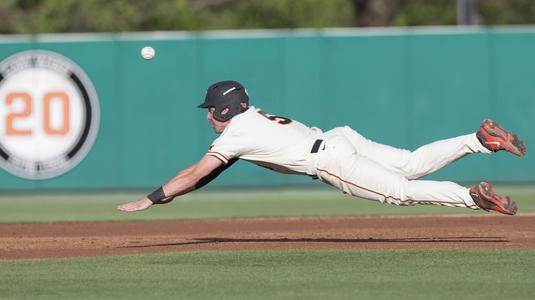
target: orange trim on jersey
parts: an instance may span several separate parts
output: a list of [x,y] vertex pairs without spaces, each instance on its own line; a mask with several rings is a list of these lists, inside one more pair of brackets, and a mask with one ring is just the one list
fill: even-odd
[[224,155],[216,151],[208,151],[208,153],[211,153],[219,155],[228,161],[229,159]]
[[465,202],[459,203],[455,203],[443,201],[429,200],[402,200],[396,197],[388,196],[384,194],[370,189],[356,184],[340,177],[326,170],[317,168],[317,171],[326,173],[331,176],[335,177],[341,181],[358,188],[380,196],[384,197],[385,200],[389,198],[396,200],[404,204],[425,204],[438,205],[447,206],[443,203],[452,205],[461,204],[470,208],[476,207],[478,206],[467,206]]
[[227,164],[229,159],[224,155],[218,152],[213,151],[210,151],[206,153],[208,154],[206,155],[210,155],[215,157],[219,159],[225,164]]

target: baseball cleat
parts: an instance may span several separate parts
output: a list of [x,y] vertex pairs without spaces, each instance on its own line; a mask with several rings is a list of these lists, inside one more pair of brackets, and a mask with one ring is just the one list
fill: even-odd
[[491,151],[496,152],[500,150],[505,150],[514,154],[518,156],[522,156],[526,153],[526,148],[524,144],[516,135],[509,132],[502,128],[498,123],[493,121],[489,119],[485,119],[482,123],[476,134],[477,138],[483,146]]
[[503,214],[512,215],[516,214],[518,208],[515,202],[511,200],[508,196],[502,196],[494,193],[492,186],[486,182],[481,182],[480,184],[473,187],[469,189],[469,192],[476,205],[483,209],[487,211],[492,210],[499,212]]

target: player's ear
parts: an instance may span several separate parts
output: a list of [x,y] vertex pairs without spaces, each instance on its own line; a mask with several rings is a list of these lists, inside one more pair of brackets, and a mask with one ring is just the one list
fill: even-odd
[[248,108],[248,106],[247,102],[242,102],[239,104],[243,107],[241,108]]

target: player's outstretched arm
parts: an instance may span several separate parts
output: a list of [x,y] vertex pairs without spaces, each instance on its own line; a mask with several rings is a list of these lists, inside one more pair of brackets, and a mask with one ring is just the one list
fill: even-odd
[[154,196],[148,196],[138,200],[120,205],[116,208],[120,211],[128,212],[144,210],[155,204],[165,204],[170,202],[174,197],[182,195],[201,187],[210,181],[222,172],[222,170],[226,169],[230,164],[223,166],[221,161],[215,157],[206,154],[200,161],[188,168],[180,172],[174,177],[151,195],[155,194],[161,199],[149,199],[149,197],[154,198]]

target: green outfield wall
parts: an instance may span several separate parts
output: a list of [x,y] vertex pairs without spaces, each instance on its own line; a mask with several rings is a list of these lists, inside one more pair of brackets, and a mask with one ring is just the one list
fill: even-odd
[[[205,111],[195,108],[203,99],[205,89],[213,82],[228,79],[240,80],[248,89],[252,104],[268,112],[296,119],[306,124],[327,130],[336,126],[349,125],[372,140],[411,150],[431,141],[474,132],[483,118],[494,118],[523,137],[528,147],[527,155],[521,159],[503,152],[492,155],[472,155],[428,177],[456,181],[535,182],[535,158],[529,150],[535,143],[535,28],[458,29],[446,28],[363,30],[209,32],[205,33],[157,33],[85,35],[0,36],[0,61],[22,50],[39,49],[56,52],[70,59],[83,69],[94,85],[100,106],[100,121],[94,145],[78,165],[63,175],[43,180],[24,179],[0,169],[0,190],[51,189],[147,188],[157,186],[200,158],[215,137],[205,119]],[[291,175],[280,175],[244,162],[239,162],[213,182],[211,186],[313,184],[309,178]],[[146,61],[140,57],[140,49],[148,44],[158,51],[154,60]],[[5,106],[7,99],[0,99],[0,106]]]

